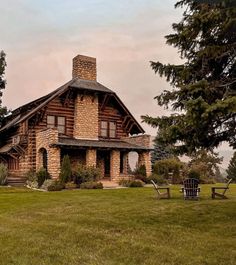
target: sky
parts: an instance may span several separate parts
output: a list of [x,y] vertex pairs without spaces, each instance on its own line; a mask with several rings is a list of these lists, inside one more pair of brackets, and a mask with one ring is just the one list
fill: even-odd
[[[0,0],[1,11],[0,22],[1,37],[0,42],[0,50],[4,50],[7,55],[7,64],[6,73],[7,85],[3,97],[3,104],[9,108],[14,109],[54,90],[71,79],[72,71],[72,58],[79,54],[90,56],[97,58],[97,78],[99,82],[116,92],[137,120],[141,122],[140,116],[147,114],[153,116],[158,116],[169,113],[157,104],[153,98],[165,89],[170,89],[169,84],[154,73],[150,66],[150,61],[160,61],[164,63],[179,63],[180,59],[177,50],[170,46],[166,45],[164,36],[172,32],[171,24],[180,21],[183,10],[174,8],[175,0],[119,0],[115,1],[103,0],[10,0],[6,1]],[[224,143],[219,150],[225,158],[222,166],[226,168],[233,151]],[[141,124],[147,134],[156,135],[156,130],[143,123]]]

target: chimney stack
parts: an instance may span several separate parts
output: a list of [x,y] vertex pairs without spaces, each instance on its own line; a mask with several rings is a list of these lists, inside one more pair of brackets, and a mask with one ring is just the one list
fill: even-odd
[[96,81],[97,77],[96,64],[96,58],[86,56],[82,55],[77,55],[77,56],[73,58],[73,65],[72,74],[72,78],[78,78],[87,80]]

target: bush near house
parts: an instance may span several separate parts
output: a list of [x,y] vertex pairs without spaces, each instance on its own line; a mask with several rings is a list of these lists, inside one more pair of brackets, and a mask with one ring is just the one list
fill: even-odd
[[59,177],[59,178],[61,182],[62,183],[66,183],[70,181],[71,181],[72,176],[72,172],[70,160],[68,155],[65,155],[63,158],[61,167],[61,171]]
[[45,168],[41,167],[36,173],[36,175],[39,189],[41,187],[46,179],[50,179],[51,178],[50,175]]
[[6,185],[7,183],[8,170],[6,165],[2,163],[0,163],[0,185]]
[[119,181],[119,185],[126,187],[142,187],[144,186],[144,182],[138,179],[136,180],[131,180],[123,179]]
[[159,175],[154,173],[150,176],[148,177],[149,181],[152,180],[156,183],[156,184],[161,186],[162,185],[166,185],[168,184],[168,180],[166,179],[161,175]]
[[96,182],[101,179],[101,172],[98,168],[92,167],[87,167],[83,165],[79,164],[77,168],[76,172],[74,172],[74,181],[78,186],[81,184],[85,182]]
[[91,181],[89,182],[85,182],[80,184],[80,188],[83,189],[103,189],[103,184],[100,182],[95,182]]
[[147,177],[146,170],[146,166],[144,165],[140,165],[139,167],[137,166],[133,173],[135,177],[135,179],[140,180],[145,183],[149,183],[149,179]]
[[30,169],[30,170],[26,172],[24,176],[26,179],[26,185],[31,188],[37,188],[39,187],[38,183],[38,179],[36,173],[33,169]]
[[182,183],[182,177],[180,173],[180,170],[182,170],[184,166],[184,163],[182,162],[177,158],[168,158],[170,159],[165,159],[157,161],[155,163],[153,167],[153,173],[163,177],[166,181],[167,180],[169,179],[172,183],[173,184],[177,184]]

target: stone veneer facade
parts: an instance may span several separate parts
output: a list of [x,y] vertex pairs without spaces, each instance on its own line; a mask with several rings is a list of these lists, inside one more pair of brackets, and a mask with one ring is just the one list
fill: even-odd
[[47,166],[48,171],[52,178],[56,179],[59,177],[60,171],[60,148],[56,147],[52,147],[51,145],[57,143],[58,141],[58,131],[57,129],[49,128],[51,129],[46,129],[37,133],[36,136],[36,153],[37,151],[36,160],[36,168],[37,170],[41,167],[43,166],[42,156],[42,152],[41,151],[43,147],[47,152],[47,162],[48,160]]
[[89,95],[82,95],[78,94],[75,103],[74,125],[74,137],[77,139],[98,139],[98,98],[97,96]]
[[82,55],[77,55],[77,56],[73,58],[73,62],[72,77],[74,78],[78,78],[88,80],[96,81],[97,77],[96,64],[96,58],[86,56]]
[[97,154],[96,149],[87,149],[86,152],[86,166],[92,167],[96,167],[97,158]]
[[[149,135],[139,135],[135,136],[127,137],[123,138],[123,140],[129,143],[134,144],[139,146],[143,146],[147,148],[150,148],[151,142],[151,136]],[[138,154],[138,166],[143,165],[145,165],[146,169],[146,172],[147,176],[150,176],[152,172],[151,167],[151,155],[149,150],[145,151],[145,150],[143,151],[139,151]]]

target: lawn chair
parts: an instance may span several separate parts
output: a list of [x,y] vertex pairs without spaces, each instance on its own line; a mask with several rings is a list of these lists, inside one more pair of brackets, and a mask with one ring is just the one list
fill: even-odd
[[[212,192],[212,199],[215,199],[216,195],[217,196],[223,199],[227,199],[227,197],[225,195],[226,192],[229,188],[229,184],[231,183],[232,179],[228,179],[230,180],[227,182],[225,187],[220,186],[218,187],[213,187],[211,188]],[[223,192],[219,193],[215,191],[217,191],[220,190],[219,191],[221,190]]]
[[183,194],[184,198],[184,200],[198,200],[199,198],[200,188],[198,187],[199,183],[199,180],[192,178],[188,178],[183,181],[183,185],[184,185],[182,189]]
[[[156,184],[152,179],[151,182],[153,185],[157,193],[158,199],[170,199],[170,188],[168,187],[161,187]],[[162,190],[166,190],[165,192],[161,192]]]

